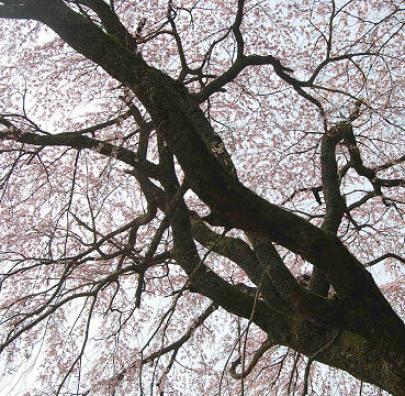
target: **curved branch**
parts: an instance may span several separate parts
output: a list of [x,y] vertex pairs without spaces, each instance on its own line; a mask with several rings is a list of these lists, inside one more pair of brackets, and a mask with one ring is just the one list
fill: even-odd
[[339,307],[336,300],[330,300],[317,295],[313,294],[298,283],[285,264],[275,248],[270,242],[258,239],[251,235],[250,237],[258,259],[283,299],[292,307],[297,314],[318,325],[328,327],[340,327],[343,323]]
[[403,264],[405,264],[405,258],[401,257],[401,256],[394,253],[387,253],[383,255],[373,260],[372,260],[365,264],[365,267],[370,267],[388,258],[392,258],[396,260],[397,260]]
[[249,375],[256,366],[259,361],[263,356],[275,343],[268,339],[262,343],[259,348],[254,354],[248,366],[244,369],[243,373],[236,373],[236,369],[241,363],[241,357],[240,357],[232,363],[228,371],[232,378],[239,380]]
[[208,228],[196,213],[191,213],[191,225],[194,238],[205,247],[227,258],[236,263],[239,267],[243,269],[253,283],[260,286],[260,292],[265,302],[274,309],[280,312],[291,314],[291,310],[283,300],[258,260],[255,254],[246,242],[240,239],[225,236],[221,236]]
[[358,145],[352,128],[347,128],[344,134],[344,142],[349,152],[351,165],[359,175],[367,178],[373,186],[374,190],[377,195],[383,195],[381,188],[384,187],[405,187],[405,178],[389,179],[382,179],[376,176],[376,172],[383,170],[400,163],[405,159],[405,155],[395,160],[379,166],[375,168],[371,168],[364,165]]
[[[402,322],[382,295],[371,276],[361,264],[335,236],[320,229],[301,218],[265,200],[243,185],[216,159],[203,139],[214,130],[193,97],[182,86],[162,72],[147,65],[141,57],[129,51],[114,38],[109,36],[83,16],[77,14],[60,0],[39,0],[35,1],[19,0],[18,7],[11,10],[9,5],[18,3],[13,1],[2,1],[0,8],[0,16],[10,17],[12,11],[17,17],[35,19],[46,24],[74,49],[103,68],[113,77],[132,88],[153,119],[159,137],[163,139],[180,164],[191,187],[210,208],[221,214],[228,224],[245,231],[254,233],[264,240],[273,241],[300,255],[323,271],[335,288],[343,308],[345,327],[373,342],[390,350],[405,350],[405,330]],[[244,295],[215,274],[201,266],[193,278],[193,288],[216,301],[225,308],[243,317],[249,317],[253,299]],[[190,239],[191,231],[186,207],[182,202],[173,217],[172,228],[176,241],[173,254],[186,272],[191,274],[200,261],[194,245]],[[235,76],[250,63],[271,64],[298,93],[306,83],[293,79],[274,57],[254,57],[232,68]],[[259,326],[267,327],[270,319],[278,320],[278,315],[262,302],[258,301],[258,315],[254,319]],[[281,317],[279,323],[285,323],[285,319]],[[167,186],[169,192],[174,186]]]
[[43,147],[50,146],[65,146],[77,149],[89,149],[109,157],[115,158],[127,164],[148,176],[157,179],[163,176],[158,166],[145,160],[138,161],[136,154],[132,151],[125,148],[108,143],[104,141],[82,135],[82,133],[73,133],[67,132],[51,135],[41,135],[21,130],[5,118],[0,118],[0,123],[7,127],[8,132],[0,132],[0,139],[7,139],[16,141],[20,143]]
[[[336,235],[344,213],[346,208],[346,204],[340,192],[340,183],[338,173],[336,154],[336,146],[342,138],[346,128],[351,128],[351,124],[341,123],[328,130],[323,136],[321,143],[321,164],[322,186],[326,208],[326,212],[321,227],[322,230]],[[327,297],[330,286],[330,284],[324,272],[317,268],[315,268],[311,277],[309,288],[312,292]]]
[[201,103],[208,99],[213,93],[220,91],[227,84],[232,81],[248,66],[261,65],[271,65],[278,76],[285,81],[290,84],[295,88],[302,91],[302,87],[307,86],[307,84],[290,76],[293,70],[282,65],[278,58],[271,55],[264,56],[256,55],[240,55],[228,70],[208,84],[200,93],[196,95],[197,99]]
[[177,352],[192,336],[197,328],[201,326],[204,322],[218,307],[212,303],[204,310],[202,314],[197,317],[192,324],[181,338],[157,351],[152,353],[146,357],[142,360],[142,364],[145,364],[151,362],[157,358],[171,351]]

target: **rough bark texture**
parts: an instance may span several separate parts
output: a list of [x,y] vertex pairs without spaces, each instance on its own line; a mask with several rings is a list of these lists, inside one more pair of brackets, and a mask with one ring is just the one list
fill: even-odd
[[[123,39],[125,35],[118,21],[109,19],[108,13],[103,16],[113,34],[104,32],[87,19],[73,11],[60,0],[17,1],[4,1],[0,9],[0,17],[34,19],[46,24],[74,49],[100,66],[113,77],[132,90],[150,114],[161,142],[161,165],[157,166],[137,158],[136,154],[122,148],[116,156],[144,176],[160,180],[169,199],[175,199],[179,186],[170,157],[173,153],[180,163],[190,187],[211,209],[211,215],[207,219],[211,224],[240,229],[253,237],[253,248],[244,242],[233,238],[223,240],[213,249],[239,263],[254,282],[261,283],[263,298],[256,305],[253,321],[267,333],[274,343],[288,346],[308,356],[313,356],[338,333],[336,340],[324,351],[316,355],[316,360],[344,370],[362,380],[379,386],[397,396],[403,395],[405,387],[405,326],[382,295],[371,276],[364,267],[336,237],[336,232],[345,209],[339,193],[335,150],[336,144],[349,135],[341,130],[332,130],[324,138],[322,150],[324,195],[328,208],[323,227],[318,228],[301,218],[265,200],[244,186],[211,152],[209,142],[215,132],[199,106],[200,98],[194,97],[178,82],[147,64],[137,53],[130,50]],[[173,254],[177,262],[190,276],[190,289],[207,297],[233,314],[247,318],[251,315],[254,298],[231,285],[209,270],[201,263],[193,239],[207,244],[216,237],[195,214],[190,214],[181,197],[171,210],[170,218],[175,247]],[[309,289],[300,286],[279,258],[272,243],[278,244],[301,256],[316,267],[320,281],[313,281]],[[83,136],[54,135],[42,136],[32,133],[13,138],[18,141],[40,146],[62,145],[81,149],[99,147],[100,142]],[[326,298],[330,283],[336,291],[337,299]],[[100,154],[110,155],[112,148],[103,143]],[[151,189],[158,195],[160,190],[152,184]],[[165,202],[160,198],[160,206],[164,209]]]

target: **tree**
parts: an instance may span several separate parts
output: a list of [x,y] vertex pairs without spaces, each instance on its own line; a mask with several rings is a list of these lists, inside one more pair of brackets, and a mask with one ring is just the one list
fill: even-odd
[[[332,394],[318,369],[310,367],[316,360],[399,396],[405,388],[405,327],[400,318],[403,255],[405,142],[401,122],[403,99],[403,9],[400,1],[225,1],[21,0],[1,0],[0,9],[2,37],[0,133],[1,145],[1,357],[7,374],[19,374],[20,365],[34,365],[42,388],[25,386],[26,394],[114,395],[135,394],[306,394],[322,385],[321,394]],[[378,285],[371,274],[378,267]]]

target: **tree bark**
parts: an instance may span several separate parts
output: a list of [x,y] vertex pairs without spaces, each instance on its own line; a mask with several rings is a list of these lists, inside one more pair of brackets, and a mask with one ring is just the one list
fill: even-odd
[[[318,228],[301,218],[265,200],[244,186],[215,157],[207,144],[207,137],[215,132],[198,105],[199,99],[194,97],[179,83],[160,71],[148,65],[137,53],[132,51],[119,35],[107,34],[87,19],[73,11],[60,0],[25,1],[5,1],[0,8],[0,17],[34,19],[47,25],[75,50],[100,66],[114,78],[133,90],[153,119],[159,138],[165,141],[171,154],[176,156],[193,191],[211,208],[212,214],[220,214],[218,224],[237,228],[255,236],[267,243],[276,243],[301,256],[322,272],[337,292],[337,300],[331,300],[297,288],[286,297],[271,279],[290,279],[283,267],[272,267],[267,280],[272,289],[268,298],[270,302],[278,297],[281,307],[284,300],[290,300],[293,311],[262,301],[258,302],[253,319],[277,343],[291,347],[308,356],[316,356],[316,360],[344,370],[364,381],[377,385],[397,396],[403,395],[405,387],[405,326],[383,296],[369,273],[332,232]],[[192,290],[206,296],[233,314],[249,318],[253,307],[253,299],[205,268],[200,262],[192,238],[192,226],[184,201],[173,209],[171,224],[175,242],[175,259],[189,275]],[[91,148],[93,144],[83,137],[51,136],[38,139],[34,136],[26,135],[14,139],[34,145],[62,145]],[[151,177],[162,176],[155,167],[141,163],[130,153],[121,150],[122,160]],[[173,180],[164,187],[173,196],[178,186]],[[336,340],[323,352],[315,354],[338,333]],[[328,320],[321,321],[322,308],[332,315]],[[105,145],[104,150],[106,155],[112,150]],[[337,209],[341,215],[339,204]]]

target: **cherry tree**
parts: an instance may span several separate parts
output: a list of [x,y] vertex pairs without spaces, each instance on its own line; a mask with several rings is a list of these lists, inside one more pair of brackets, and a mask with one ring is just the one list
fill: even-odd
[[0,121],[0,265],[0,351],[3,389],[27,395],[236,395],[375,394],[386,392],[400,396],[405,388],[405,338],[403,289],[405,184],[405,143],[403,123],[404,60],[402,55],[404,11],[400,0],[247,1],[243,0],[1,0]]

